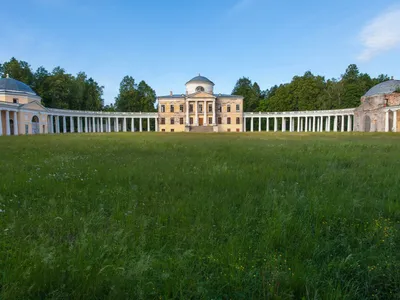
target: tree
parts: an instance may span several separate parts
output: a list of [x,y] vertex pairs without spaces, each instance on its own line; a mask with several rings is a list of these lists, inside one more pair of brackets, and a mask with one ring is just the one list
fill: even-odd
[[259,103],[261,99],[261,90],[259,86],[255,81],[254,85],[250,79],[246,77],[241,77],[237,82],[232,92],[233,95],[239,95],[244,97],[243,103],[244,109],[244,111],[249,111],[247,112],[255,111],[259,105]]
[[20,81],[30,86],[32,86],[34,79],[30,65],[27,62],[23,61],[19,61],[15,58],[13,56],[9,61],[2,64],[0,69],[1,77],[5,77],[8,75],[12,78]]

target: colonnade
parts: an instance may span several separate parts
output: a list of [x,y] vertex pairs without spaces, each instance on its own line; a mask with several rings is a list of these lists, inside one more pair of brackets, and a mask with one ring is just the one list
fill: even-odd
[[259,113],[257,117],[257,113],[246,113],[244,116],[244,131],[248,131],[246,119],[250,119],[250,126],[249,131],[255,131],[255,119],[258,119],[258,131],[262,131],[263,127],[267,132],[271,131],[275,132],[279,131],[286,132],[286,131],[293,132],[348,132],[353,131],[354,125],[354,112],[346,112],[340,113],[336,112],[333,114],[318,114],[318,112],[306,115],[305,112],[299,112],[303,114],[296,113],[289,115],[282,113]]
[[[152,127],[154,131],[158,131],[158,116],[137,117],[117,116],[72,116],[53,114],[48,114],[48,133],[65,133],[70,132],[85,133],[108,132],[128,132],[126,131],[134,132],[151,131]],[[146,120],[146,124],[144,124],[144,120]]]
[[[17,111],[15,110],[6,110],[0,109],[0,136],[3,135],[18,135],[18,127],[19,129],[18,122]],[[4,110],[5,118],[4,126],[3,125],[3,120],[2,115]],[[4,130],[3,131],[3,126],[4,128]]]

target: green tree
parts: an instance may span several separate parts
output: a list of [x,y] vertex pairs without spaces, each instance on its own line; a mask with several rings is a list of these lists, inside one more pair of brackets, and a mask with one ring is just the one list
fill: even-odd
[[34,80],[34,76],[31,69],[30,65],[27,62],[23,61],[19,61],[15,58],[13,57],[8,61],[1,65],[0,70],[1,77],[5,77],[8,75],[12,78],[20,81],[30,86],[32,86]]
[[239,95],[244,97],[243,104],[244,108],[244,112],[245,111],[251,112],[256,110],[259,106],[261,98],[261,90],[259,86],[255,81],[254,85],[250,79],[246,77],[241,77],[237,82],[232,92],[233,95]]

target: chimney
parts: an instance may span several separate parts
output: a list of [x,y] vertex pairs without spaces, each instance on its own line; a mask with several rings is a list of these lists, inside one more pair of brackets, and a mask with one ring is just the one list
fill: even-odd
[[170,92],[170,96],[173,96],[173,92],[171,90]]

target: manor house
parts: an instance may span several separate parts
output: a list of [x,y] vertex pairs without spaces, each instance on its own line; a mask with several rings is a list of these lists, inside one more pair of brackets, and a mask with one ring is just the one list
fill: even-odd
[[[186,91],[182,94],[172,94],[158,97],[158,112],[112,112],[72,110],[47,108],[42,105],[41,98],[27,85],[9,77],[0,79],[0,135],[42,134],[55,133],[121,132],[150,131],[173,132],[228,132],[257,131],[322,132],[342,132],[346,131],[381,132],[400,132],[400,122],[397,112],[400,108],[400,80],[390,80],[379,84],[372,88],[361,98],[359,107],[346,109],[305,111],[277,112],[243,112],[243,96],[214,93],[214,83],[206,77],[200,75],[186,82]],[[258,123],[258,129],[253,127]]]

